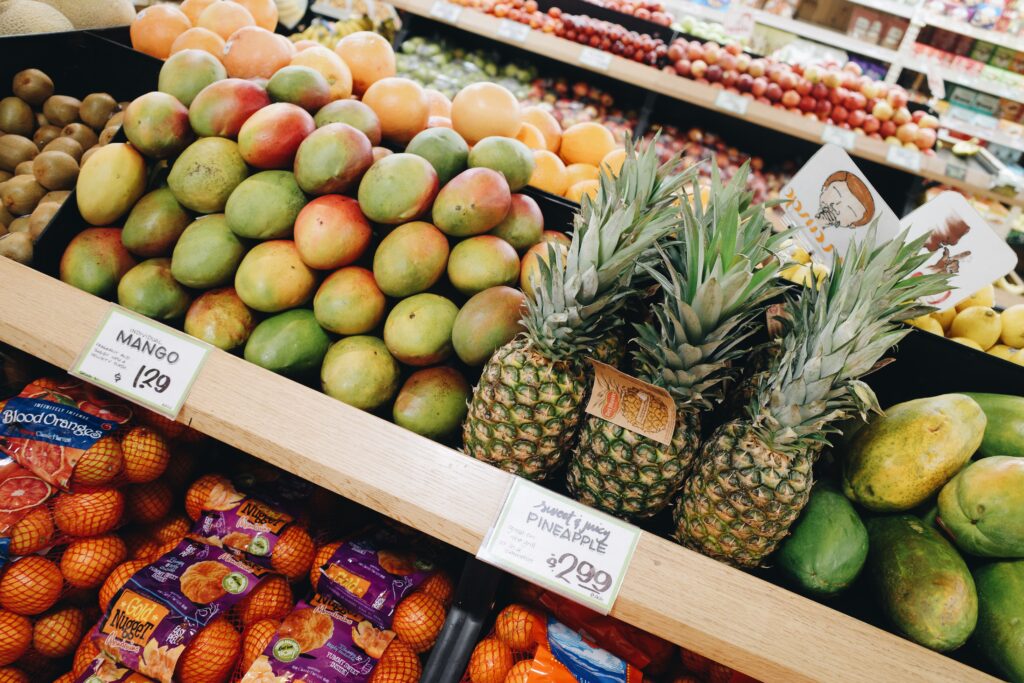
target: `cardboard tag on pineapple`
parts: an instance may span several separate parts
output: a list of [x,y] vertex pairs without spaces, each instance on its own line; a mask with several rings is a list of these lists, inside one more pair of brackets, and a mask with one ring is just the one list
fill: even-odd
[[1017,263],[1017,255],[960,193],[948,191],[940,194],[902,219],[902,226],[909,229],[908,239],[914,239],[925,234],[929,235],[924,248],[933,255],[920,269],[921,273],[946,272],[952,274],[949,291],[925,299],[925,303],[944,310],[956,305],[978,290],[1012,271]]
[[585,412],[651,439],[666,446],[671,443],[675,427],[676,415],[675,403],[668,391],[630,376],[608,365],[589,358],[594,370],[594,387]]
[[843,257],[850,245],[864,236],[873,220],[878,220],[876,239],[879,244],[895,238],[901,229],[899,220],[847,153],[838,145],[826,144],[797,172],[781,192],[784,202],[781,206],[786,223],[798,229],[797,238],[809,252],[815,262],[830,266],[836,256]]

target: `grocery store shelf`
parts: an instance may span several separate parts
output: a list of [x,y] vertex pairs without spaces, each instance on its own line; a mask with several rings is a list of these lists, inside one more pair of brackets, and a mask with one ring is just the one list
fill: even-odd
[[1018,89],[985,80],[976,75],[969,74],[963,71],[947,67],[937,62],[908,56],[901,56],[902,67],[923,73],[932,72],[944,80],[960,84],[977,91],[999,97],[1024,103],[1024,88]]
[[1006,147],[1024,153],[1024,136],[1017,136],[1009,135],[995,128],[980,126],[955,116],[944,115],[939,118],[941,127],[966,135]]
[[912,18],[917,10],[917,4],[912,5],[905,3],[888,0],[851,0],[852,3],[886,13],[891,15],[909,19]]
[[897,51],[879,46],[831,29],[807,22],[791,18],[784,17],[760,10],[754,10],[753,13],[756,23],[794,34],[800,38],[820,43],[889,63],[897,61],[898,55]]
[[[178,419],[198,430],[473,554],[477,551],[502,502],[512,476],[219,350],[212,350]],[[621,588],[612,615],[768,682],[828,681],[832,683],[853,682],[995,681],[985,674],[829,608],[644,532]],[[99,326],[111,304],[24,266],[0,257],[0,340],[60,367],[69,368]]]
[[1011,35],[993,30],[975,27],[965,22],[951,18],[942,14],[921,12],[915,19],[919,22],[952,32],[967,36],[990,43],[1019,51],[1024,51],[1024,37]]

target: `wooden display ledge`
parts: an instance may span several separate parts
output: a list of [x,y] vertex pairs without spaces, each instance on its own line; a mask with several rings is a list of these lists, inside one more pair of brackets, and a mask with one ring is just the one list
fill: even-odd
[[[213,437],[470,553],[476,553],[501,504],[513,476],[226,353],[212,350],[178,419]],[[892,682],[995,681],[988,675],[781,588],[644,532],[612,613],[616,617],[765,681]],[[0,340],[64,369],[69,368],[96,332],[111,304],[29,268],[0,257]]]
[[[676,99],[719,112],[798,138],[821,144],[827,127],[822,122],[745,98],[746,110],[743,114],[717,105],[717,99],[723,90],[693,80],[664,73],[658,69],[608,53],[601,53],[608,62],[607,68],[581,60],[581,55],[596,52],[579,44],[539,30],[522,30],[526,26],[518,23],[519,30],[510,30],[512,23],[468,7],[450,6],[442,0],[394,0],[391,4],[398,8],[433,20],[445,22],[463,30],[597,73]],[[889,155],[894,146],[864,135],[855,135],[853,149],[848,150],[851,155],[957,188],[976,196],[1024,207],[1024,196],[1007,197],[987,189],[992,176],[980,169],[967,168],[962,179],[946,175],[947,160],[934,156],[916,155],[921,167],[915,171],[890,159]]]

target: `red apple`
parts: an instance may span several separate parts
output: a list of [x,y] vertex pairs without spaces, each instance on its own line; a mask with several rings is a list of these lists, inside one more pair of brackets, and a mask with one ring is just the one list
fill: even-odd
[[866,103],[866,99],[863,93],[850,91],[844,99],[843,102],[844,107],[851,111],[856,110],[861,110],[865,109]]
[[913,123],[919,123],[922,118],[927,115],[927,111],[922,109],[912,111],[911,115],[911,119]]
[[737,71],[733,70],[729,70],[727,71],[723,71],[721,82],[728,90],[738,92],[738,88],[734,87],[739,75]]
[[785,90],[782,96],[781,100],[784,106],[788,108],[795,108],[800,104],[801,98],[800,94],[795,90],[789,89],[791,90]]
[[897,128],[896,124],[891,120],[884,120],[880,122],[879,134],[884,138],[886,138],[894,136]]
[[710,65],[717,63],[723,52],[721,48],[718,44],[710,41],[704,44],[704,60]]
[[723,74],[723,70],[721,66],[717,64],[710,64],[707,68],[705,76],[709,82],[714,83],[721,81]]
[[803,77],[798,80],[795,90],[802,96],[808,96],[813,88],[813,84],[809,80]]
[[896,136],[901,142],[905,143],[914,141],[919,130],[919,127],[914,122],[906,122],[899,126],[896,132]]
[[862,109],[854,109],[849,112],[847,120],[851,127],[858,128],[864,124],[867,116],[866,112]]
[[765,92],[765,96],[772,102],[776,102],[780,100],[783,94],[783,90],[778,83],[769,83]]
[[769,84],[767,80],[764,76],[758,76],[753,78],[751,88],[751,92],[754,97],[759,98],[764,96]]
[[747,53],[742,53],[735,56],[736,62],[736,69],[741,73],[747,72],[752,62],[752,58]]
[[817,100],[827,100],[829,92],[828,88],[821,81],[813,85],[810,95]]
[[902,146],[902,142],[894,135],[889,136],[885,136],[884,140],[887,144],[891,144],[898,147]]
[[838,71],[830,70],[825,72],[822,78],[822,81],[828,88],[833,89],[840,87],[842,83],[842,77]]
[[736,70],[736,57],[730,53],[723,51],[718,58],[717,64],[725,71]]
[[691,61],[690,70],[691,77],[698,79],[703,78],[708,69],[708,64],[704,61],[700,59]]
[[815,111],[817,105],[817,101],[813,98],[808,95],[804,95],[804,96],[800,98],[799,107],[802,111],[812,113]]
[[754,78],[747,73],[741,73],[737,78],[735,85],[742,92],[747,92],[751,91],[754,80]]
[[730,54],[734,56],[738,56],[743,53],[743,48],[739,43],[735,42],[730,42],[725,45],[725,50]]
[[816,112],[821,119],[824,120],[829,116],[832,110],[833,106],[829,100],[825,99],[821,100],[818,100],[816,106]]
[[875,117],[870,114],[866,116],[862,126],[866,134],[876,133],[880,128],[881,122]]
[[894,116],[894,110],[887,100],[879,100],[873,108],[871,112],[874,117],[881,121],[888,121]]
[[691,62],[687,59],[679,59],[674,63],[675,73],[683,77],[688,77],[691,72]]
[[911,115],[909,111],[906,107],[900,107],[895,110],[892,119],[896,124],[898,126],[902,125],[911,121]]
[[830,90],[828,97],[834,106],[841,105],[849,92],[841,86]]
[[757,78],[765,75],[766,71],[766,64],[764,59],[757,58],[759,59],[752,59],[747,69],[748,73],[755,78]]
[[863,72],[862,67],[858,63],[849,61],[842,66],[843,70],[853,74],[859,77]]
[[687,58],[691,61],[699,60],[703,59],[704,51],[702,46],[695,41],[690,43],[686,47],[686,52]]
[[919,126],[923,128],[937,129],[939,126],[939,119],[931,114],[927,114],[922,117],[918,123]]
[[808,65],[804,71],[804,78],[808,80],[813,85],[818,83],[822,79],[823,71],[818,65]]
[[686,48],[678,42],[673,42],[671,46],[668,48],[667,55],[670,62],[678,62],[686,56]]
[[893,87],[887,93],[886,98],[890,105],[897,110],[907,105],[908,100],[908,96],[905,90],[900,87]]
[[763,96],[756,97],[755,100],[759,103],[763,105],[771,105],[771,101],[766,97],[762,95]]
[[846,121],[848,117],[849,113],[847,109],[841,105],[838,105],[833,107],[831,114],[831,118],[834,122],[838,123],[842,123]]
[[791,71],[784,71],[780,76],[778,82],[785,92],[785,90],[795,90],[800,78]]
[[916,133],[913,141],[919,149],[925,150],[930,149],[934,146],[937,138],[936,130],[931,128],[923,128],[919,127]]

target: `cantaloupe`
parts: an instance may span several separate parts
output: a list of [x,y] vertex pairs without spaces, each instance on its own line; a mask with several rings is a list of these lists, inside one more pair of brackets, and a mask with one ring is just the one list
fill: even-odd
[[105,0],[101,2],[84,2],[80,0],[39,0],[61,12],[72,24],[75,29],[90,29],[130,25],[136,13],[131,0]]
[[9,0],[5,3],[0,2],[0,35],[14,35],[68,31],[73,30],[74,26],[66,17],[53,7],[33,0]]

